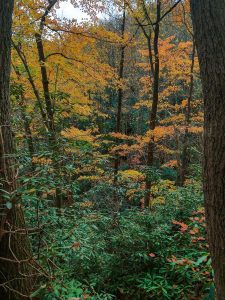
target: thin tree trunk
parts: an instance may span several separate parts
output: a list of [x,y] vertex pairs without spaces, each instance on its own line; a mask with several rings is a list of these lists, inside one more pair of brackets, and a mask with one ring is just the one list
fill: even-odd
[[[24,54],[21,49],[21,46],[15,44],[13,40],[12,39],[12,44],[18,55],[26,71],[28,77],[28,81],[29,81],[32,88],[34,94],[36,98],[38,106],[40,110],[41,115],[44,123],[47,130],[49,130],[49,126],[48,122],[47,115],[43,107],[40,95],[30,71],[27,61],[27,60]],[[16,69],[14,70],[17,72],[18,72]]]
[[190,136],[189,131],[191,120],[191,105],[193,97],[194,81],[194,76],[193,71],[194,73],[195,55],[196,49],[195,42],[193,43],[192,60],[190,72],[190,78],[189,93],[185,116],[185,131],[183,141],[183,146],[180,164],[179,175],[177,184],[180,186],[183,186],[187,177],[189,164],[190,160],[190,148],[189,150],[190,142]]
[[[54,109],[52,101],[50,94],[49,83],[47,72],[45,56],[42,38],[42,28],[43,24],[41,22],[41,27],[40,31],[41,33],[37,33],[35,34],[36,42],[38,53],[41,72],[42,84],[43,89],[47,115],[48,117],[49,139],[49,145],[50,149],[52,152],[52,156],[53,164],[57,178],[61,177],[59,176],[60,171],[60,166],[58,162],[58,146],[56,133],[55,126],[54,113]],[[59,186],[58,188],[57,186],[55,196],[56,194],[55,203],[56,207],[59,209],[59,214],[61,214],[61,212],[60,211],[63,205],[63,196],[61,190],[62,190]]]
[[39,31],[35,35],[36,44],[38,53],[39,60],[41,72],[42,84],[44,94],[44,98],[45,102],[47,115],[48,119],[50,138],[51,143],[52,141],[52,146],[56,151],[57,147],[57,143],[55,131],[54,113],[54,109],[51,98],[50,93],[48,76],[47,74],[46,61],[43,43],[42,37],[43,31],[45,25],[46,19],[50,12],[57,2],[57,0],[51,0],[53,1],[49,1],[49,4],[46,9],[42,17],[40,22]]
[[[122,109],[124,92],[122,86],[120,86],[118,90],[118,102],[117,111],[116,132],[121,134],[122,130],[122,121],[121,123],[122,117]],[[125,53],[126,45],[122,45],[121,48],[121,53],[119,69],[119,77],[120,83],[123,79],[124,75],[124,71]],[[118,174],[120,163],[120,158],[118,154],[116,154],[114,165],[114,187],[117,188]],[[123,17],[121,29],[121,37],[124,38],[126,22],[126,8],[124,3]],[[119,202],[117,192],[115,189],[114,196],[114,200],[115,210],[117,212],[119,208]]]
[[12,17],[14,0],[0,0],[0,64],[0,154],[0,183],[1,187],[0,192],[0,279],[0,292],[1,298],[5,300],[12,299],[23,299],[30,294],[32,287],[32,280],[30,263],[32,258],[23,215],[23,211],[20,202],[20,198],[17,192],[17,168],[15,158],[15,149],[10,121],[11,117],[11,112],[9,94],[10,66],[12,23]]
[[[18,103],[20,107],[21,116],[23,121],[25,135],[27,144],[31,159],[31,161],[33,157],[35,152],[34,147],[34,143],[30,126],[30,122],[26,112],[25,97],[24,93],[22,89],[21,88],[19,92],[16,96]],[[18,69],[12,64],[14,70],[17,76],[17,79],[20,80],[21,76],[21,75]],[[34,166],[32,162],[32,164],[32,169]]]
[[[116,131],[117,133],[121,133],[121,129],[122,109],[122,105],[124,93],[123,91],[123,87],[121,85],[118,90],[118,97],[117,114],[116,127]],[[121,48],[121,53],[119,69],[119,77],[120,83],[123,79],[124,75],[124,71],[125,53],[126,45],[122,45]],[[125,31],[126,17],[126,10],[124,6],[122,25],[121,30],[121,37],[124,38]],[[120,157],[116,156],[115,163],[115,167],[114,171],[115,175],[115,179],[113,180],[116,180],[117,175],[120,162],[119,158]]]
[[[43,31],[46,19],[46,18],[51,10],[57,2],[57,0],[48,1],[50,2],[44,13],[41,19],[39,30],[35,35],[36,43],[38,54],[41,72],[42,84],[47,115],[48,119],[49,137],[49,145],[53,155],[53,163],[57,178],[59,178],[60,168],[58,161],[58,145],[55,126],[54,113],[54,108],[51,97],[50,93],[48,76],[47,74],[46,61],[43,43],[42,36]],[[59,209],[59,214],[63,204],[63,196],[60,187],[56,187],[56,196],[55,203],[57,208]]]
[[[58,147],[55,129],[54,114],[54,107],[53,107],[50,95],[49,84],[45,62],[44,48],[43,47],[42,37],[40,33],[38,33],[35,35],[40,65],[42,79],[43,93],[44,91],[45,110],[43,106],[40,95],[30,71],[26,58],[19,45],[17,45],[12,41],[13,45],[24,66],[28,76],[28,79],[30,83],[38,104],[41,114],[44,123],[49,134],[48,138],[49,142],[49,147],[53,154],[53,158],[54,166],[57,174],[59,167],[56,156],[57,158]],[[61,189],[57,187],[56,192],[56,198],[55,203],[57,208],[61,209],[62,205],[62,198]]]
[[200,68],[203,86],[205,119],[204,128],[204,191],[205,199],[206,217],[208,228],[208,238],[212,259],[212,263],[215,273],[215,281],[218,300],[225,300],[225,36],[224,32],[225,24],[225,4],[224,0],[191,0],[191,10],[195,37],[200,64]]
[[23,122],[25,135],[28,148],[31,160],[34,156],[35,151],[34,147],[34,143],[30,126],[30,122],[28,118],[29,118],[26,112],[24,97],[23,93],[21,93],[20,96],[20,100],[19,104],[20,104],[21,115]]
[[[159,38],[160,27],[161,9],[161,1],[157,0],[157,14],[156,23],[154,31],[154,46],[153,44],[154,52],[154,71],[152,70],[153,75],[154,73],[153,84],[153,95],[152,106],[150,116],[150,123],[149,128],[152,134],[156,127],[157,121],[158,99],[159,101],[159,73],[160,69],[159,52],[158,46]],[[148,145],[147,160],[147,165],[150,169],[153,165],[154,159],[154,151],[155,145],[154,140],[154,136],[152,136]],[[145,207],[150,207],[151,205],[151,178],[147,174],[146,179],[146,188],[145,203]],[[150,65],[151,67],[151,62]]]
[[42,36],[40,33],[36,33],[35,35],[40,65],[42,80],[42,84],[44,95],[45,102],[48,119],[49,128],[50,136],[51,141],[54,143],[56,138],[55,135],[54,113],[54,110],[50,96],[49,83],[46,66],[45,63],[46,63],[45,58],[43,45]]

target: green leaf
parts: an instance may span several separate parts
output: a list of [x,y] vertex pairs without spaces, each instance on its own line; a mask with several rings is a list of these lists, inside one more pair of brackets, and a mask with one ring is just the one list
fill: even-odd
[[215,287],[213,283],[210,287],[210,291],[209,295],[204,298],[204,300],[214,300],[215,298]]
[[204,262],[208,257],[208,255],[203,255],[205,256],[200,257],[195,264],[197,266],[198,266]]
[[12,203],[8,201],[7,203],[6,201],[6,206],[10,211],[12,208]]

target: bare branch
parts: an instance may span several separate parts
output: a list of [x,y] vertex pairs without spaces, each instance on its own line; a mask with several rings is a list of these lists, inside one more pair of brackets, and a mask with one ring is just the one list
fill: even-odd
[[168,8],[168,11],[163,14],[160,18],[160,20],[155,22],[153,25],[156,25],[157,23],[162,21],[175,7],[176,9],[176,6],[183,0],[178,0],[172,7],[171,6],[169,10]]
[[48,128],[48,124],[45,111],[44,110],[42,105],[41,98],[39,94],[38,90],[35,84],[29,68],[26,58],[23,52],[22,51],[20,46],[15,44],[15,43],[12,39],[12,44],[18,55],[23,64],[25,69],[28,76],[28,80],[30,83],[37,101],[42,117],[47,128]]
[[40,31],[42,31],[44,27],[46,18],[47,17],[51,10],[57,2],[57,0],[49,0],[49,2],[48,0],[49,4],[46,9],[45,12],[41,18],[40,27]]

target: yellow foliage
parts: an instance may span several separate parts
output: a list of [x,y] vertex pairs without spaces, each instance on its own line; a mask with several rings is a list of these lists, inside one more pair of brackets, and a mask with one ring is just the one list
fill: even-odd
[[101,176],[91,175],[93,176],[81,176],[77,179],[80,181],[86,180],[91,181],[95,181],[93,182],[98,181],[102,180],[102,177]]
[[53,163],[52,162],[52,160],[48,158],[40,157],[33,157],[32,159],[32,163],[37,164],[45,165]]
[[93,206],[93,202],[89,201],[86,201],[80,204],[81,209],[82,208],[88,208]]
[[18,133],[17,135],[16,133],[16,138],[24,138],[24,134],[20,133]]
[[197,134],[199,134],[203,132],[203,127],[190,127],[189,130],[189,132]]
[[122,180],[127,181],[132,180],[130,181],[138,182],[143,181],[145,179],[145,175],[142,173],[136,170],[125,170],[123,171],[119,171],[119,174]]
[[91,115],[92,114],[92,110],[90,106],[89,105],[79,104],[74,104],[73,107],[72,112],[73,112],[78,115],[85,116],[86,116],[86,117]]
[[149,100],[141,100],[136,103],[135,104],[133,107],[135,109],[139,109],[143,107],[145,107],[150,108],[151,106],[151,104]]
[[150,131],[147,131],[146,135],[142,138],[142,142],[147,143],[151,141],[149,140],[153,137],[155,142],[159,141],[169,136],[172,136],[174,133],[174,127],[172,126],[157,126],[153,131],[149,130]]
[[152,205],[161,204],[163,204],[161,205],[165,204],[165,197],[161,196],[157,197],[152,200]]
[[151,190],[153,194],[156,194],[161,193],[166,190],[167,190],[171,191],[176,189],[175,184],[175,182],[168,180],[161,180],[159,183],[155,184],[152,186],[152,190]]
[[163,167],[167,167],[171,168],[179,166],[178,165],[178,164],[177,160],[171,160],[169,161],[163,165],[161,166]]
[[156,145],[157,151],[160,152],[170,155],[175,155],[177,152],[177,150],[174,150],[167,147],[163,145]]
[[161,180],[160,182],[152,186],[151,193],[152,191],[153,199],[152,204],[165,204],[166,199],[164,195],[165,195],[165,193],[169,191],[173,191],[176,190],[175,182],[168,180]]
[[188,104],[188,100],[183,100],[181,105],[185,108],[185,106],[186,108]]
[[154,136],[156,140],[159,140],[168,136],[170,136],[174,133],[174,129],[173,126],[169,126],[163,127],[164,126],[159,126],[155,128],[154,132]]
[[117,139],[124,140],[134,140],[134,137],[130,136],[117,132],[114,132],[110,134],[111,136]]
[[76,140],[74,141],[83,141],[91,143],[93,142],[95,138],[92,135],[92,130],[81,130],[75,127],[71,127],[71,128],[65,130],[61,132],[61,134],[64,138]]
[[177,114],[175,115],[174,115],[161,121],[161,124],[165,124],[169,123],[176,124],[184,123],[185,119],[185,115],[183,114]]
[[121,156],[125,156],[133,152],[140,151],[140,145],[136,144],[132,145],[124,144],[122,145],[116,146],[111,149],[110,153],[112,154],[116,154]]
[[65,118],[68,118],[70,115],[68,112],[64,111],[60,114]]
[[86,173],[93,173],[91,174],[95,173],[97,176],[97,174],[99,175],[103,175],[105,171],[102,169],[92,165],[88,166],[90,165],[85,165],[85,166],[74,171],[76,172],[73,173],[77,174]]
[[198,116],[194,116],[190,119],[194,122],[203,123],[204,121],[204,116],[199,115]]
[[135,195],[138,191],[138,189],[128,189],[126,192],[126,197],[130,200],[132,200],[133,197],[135,197]]

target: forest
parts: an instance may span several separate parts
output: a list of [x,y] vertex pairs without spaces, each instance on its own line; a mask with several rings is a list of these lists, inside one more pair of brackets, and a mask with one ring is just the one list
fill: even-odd
[[[225,300],[225,4],[223,0],[0,0],[0,300],[167,300]],[[62,14],[62,6],[71,8],[72,19]]]

